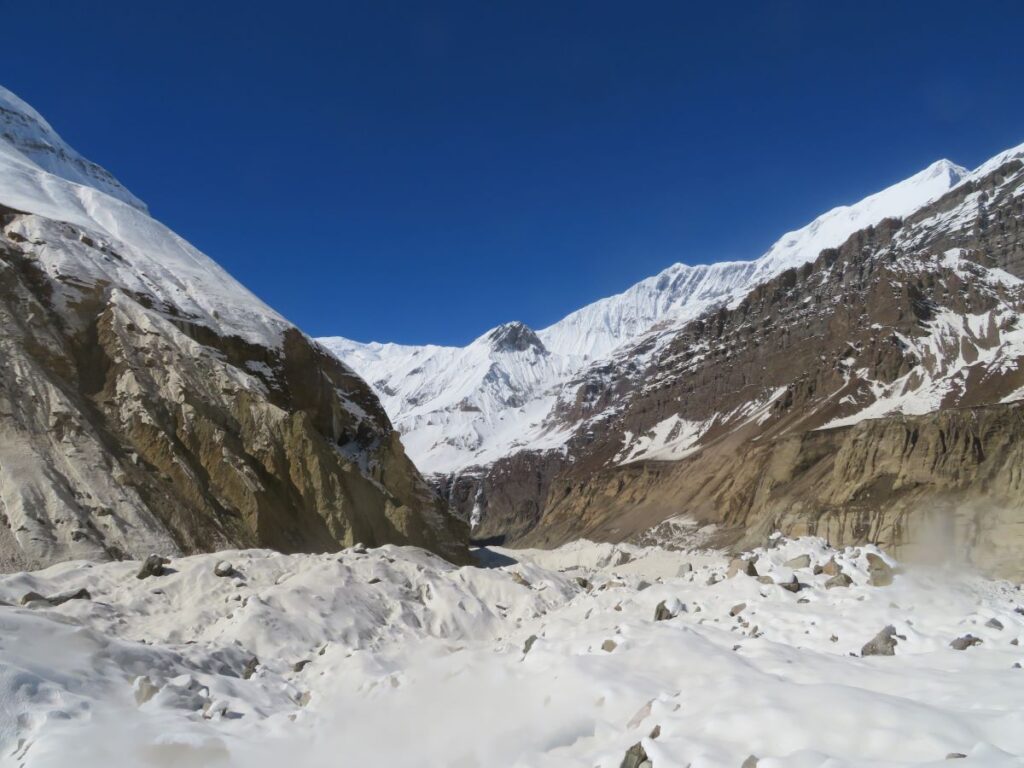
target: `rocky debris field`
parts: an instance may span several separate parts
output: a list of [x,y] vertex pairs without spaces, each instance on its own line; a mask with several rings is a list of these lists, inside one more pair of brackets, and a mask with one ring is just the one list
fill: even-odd
[[42,571],[0,576],[0,766],[221,766],[320,765],[722,768],[827,768],[948,765],[1019,766],[1024,755],[1024,596],[1015,584],[985,579],[960,568],[907,568],[873,547],[832,550],[821,539],[775,539],[768,546],[734,558],[718,553],[578,542],[553,550],[478,549],[479,567],[457,567],[416,547],[356,547],[330,555],[283,555],[263,550],[229,551],[150,564],[67,562]]

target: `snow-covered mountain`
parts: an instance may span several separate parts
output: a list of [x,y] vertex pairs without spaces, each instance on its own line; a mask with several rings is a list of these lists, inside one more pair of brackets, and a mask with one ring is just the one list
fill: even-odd
[[0,569],[43,565],[69,558],[115,559],[129,555],[202,551],[230,545],[271,546],[287,551],[320,550],[358,539],[418,543],[457,558],[463,555],[464,527],[450,518],[409,460],[378,401],[362,381],[208,258],[149,215],[145,205],[105,170],[73,151],[35,110],[0,87],[0,357]]
[[[547,419],[569,377],[609,356],[620,346],[659,325],[684,323],[714,306],[738,301],[750,288],[790,268],[812,261],[824,248],[837,246],[854,232],[889,217],[903,217],[950,190],[967,171],[943,159],[907,179],[853,204],[832,209],[801,229],[785,234],[757,260],[721,262],[695,266],[676,264],[617,295],[594,302],[535,334],[521,323],[508,323],[484,334],[465,348],[370,343],[362,344],[337,336],[319,341],[371,383],[399,431],[411,456],[423,472],[447,473],[490,462],[524,448],[543,449],[560,445],[569,435]],[[509,332],[526,341],[511,346],[500,342]]]

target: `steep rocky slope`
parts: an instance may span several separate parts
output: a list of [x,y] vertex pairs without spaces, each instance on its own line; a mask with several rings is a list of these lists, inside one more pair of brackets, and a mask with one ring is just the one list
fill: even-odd
[[416,471],[373,392],[353,372],[253,296],[214,263],[150,217],[143,205],[103,170],[72,152],[37,114],[8,92],[0,90],[0,344],[4,361],[0,381],[0,569],[34,568],[70,558],[101,559],[210,550],[231,546],[264,546],[286,551],[322,551],[355,542],[418,544],[457,560],[463,557],[466,530]]
[[1024,173],[1020,148],[992,159],[939,199],[901,220],[891,218],[856,233],[838,248],[825,249],[813,263],[787,270],[754,288],[738,302],[712,310],[680,326],[654,329],[573,378],[563,389],[551,416],[551,428],[573,431],[563,451],[520,453],[444,479],[441,486],[457,510],[478,517],[477,536],[503,535],[522,543],[553,545],[581,535],[618,541],[683,512],[721,526],[722,543],[751,542],[777,527],[788,532],[813,531],[830,536],[838,544],[878,541],[894,548],[917,546],[934,534],[959,555],[1000,571],[1018,573],[1024,510],[1021,462],[1024,333],[1019,316],[1024,304]]

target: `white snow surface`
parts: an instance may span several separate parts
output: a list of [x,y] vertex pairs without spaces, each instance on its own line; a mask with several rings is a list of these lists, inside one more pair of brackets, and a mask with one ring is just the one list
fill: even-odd
[[422,471],[445,474],[474,465],[483,465],[522,449],[550,449],[562,445],[572,432],[545,423],[566,382],[583,368],[609,358],[619,347],[656,327],[686,323],[716,305],[738,302],[752,287],[789,269],[814,260],[824,248],[838,246],[856,231],[890,217],[904,217],[951,189],[968,171],[943,159],[914,175],[855,204],[832,209],[803,228],[783,235],[762,257],[752,261],[727,261],[695,266],[678,263],[615,296],[596,301],[536,333],[545,353],[495,354],[485,341],[503,326],[488,332],[466,347],[414,346],[355,342],[338,336],[319,340],[372,385],[402,436],[406,449]]
[[146,206],[106,170],[83,157],[67,144],[38,112],[10,91],[0,86],[0,138],[5,146],[5,150],[18,152],[24,159],[51,174],[81,185],[92,187],[145,212]]
[[[948,765],[946,755],[960,752],[963,766],[1020,766],[1024,753],[1024,651],[1016,643],[1024,632],[1019,586],[974,575],[962,567],[908,567],[888,588],[868,585],[866,556],[874,547],[836,551],[809,537],[758,550],[757,570],[777,582],[769,585],[742,574],[725,580],[727,558],[714,552],[576,542],[556,550],[485,550],[490,568],[456,567],[418,549],[392,547],[319,555],[283,555],[265,551],[235,551],[176,559],[169,574],[137,580],[138,563],[64,563],[39,572],[0,576],[0,645],[0,764],[39,768],[55,766],[322,766],[345,765],[567,768],[619,768],[627,748],[639,741],[657,768],[737,768],[752,754],[761,768],[851,768]],[[801,553],[818,565],[834,557],[854,582],[850,588],[825,589],[827,575],[785,565]],[[860,657],[860,648],[888,624],[900,635],[894,656]],[[39,602],[18,605],[29,590],[48,596],[82,588],[92,595],[53,607]],[[970,633],[982,644],[957,652],[949,642]],[[794,594],[777,586],[795,575],[807,588]],[[655,607],[663,600],[676,616],[654,622]],[[232,575],[215,576],[218,562],[229,561]],[[254,657],[260,662],[248,680],[242,672]]]
[[[184,316],[223,335],[235,335],[262,346],[276,346],[289,324],[209,258],[149,215],[144,205],[103,169],[74,152],[34,110],[9,91],[0,87],[0,204],[35,216],[12,225],[22,237],[48,243],[40,264],[52,277],[95,284],[104,281],[150,298],[158,310]],[[61,222],[72,225],[75,229],[60,226]]]

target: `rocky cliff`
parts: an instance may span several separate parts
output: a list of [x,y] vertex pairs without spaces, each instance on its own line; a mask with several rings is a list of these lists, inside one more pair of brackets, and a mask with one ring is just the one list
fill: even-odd
[[467,530],[414,468],[375,395],[357,375],[244,289],[219,267],[151,218],[136,198],[106,194],[124,188],[76,156],[28,106],[4,92],[0,105],[0,323],[0,569],[31,569],[72,558],[112,559],[236,547],[269,547],[286,552],[330,550],[357,542],[418,544],[456,561],[464,558]]

